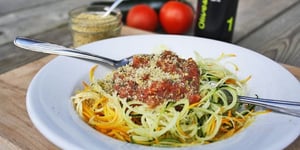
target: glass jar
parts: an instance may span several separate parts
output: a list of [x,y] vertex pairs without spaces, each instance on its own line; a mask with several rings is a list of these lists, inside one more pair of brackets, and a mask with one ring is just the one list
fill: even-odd
[[109,15],[105,16],[103,16],[106,11],[108,8],[108,6],[84,6],[82,7],[76,8],[70,11],[69,15],[70,17],[69,24],[72,34],[73,42],[73,46],[76,47],[95,41],[108,38],[119,36],[121,32],[122,24],[122,14],[120,10],[116,9],[112,11]]

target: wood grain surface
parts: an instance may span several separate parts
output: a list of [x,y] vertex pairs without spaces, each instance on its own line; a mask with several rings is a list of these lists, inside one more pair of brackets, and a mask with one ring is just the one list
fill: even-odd
[[[93,0],[78,1],[70,0],[25,0],[27,4],[17,3],[21,0],[14,0],[8,1],[4,0],[0,0],[0,8],[5,8],[0,15],[0,74],[45,56],[37,53],[27,52],[15,47],[12,42],[16,36],[27,36],[67,46],[71,46],[71,37],[67,25],[68,15],[68,11],[76,7],[92,2]],[[299,51],[299,33],[300,17],[299,0],[249,0],[240,0],[238,5],[237,16],[233,41],[234,43],[258,52],[263,54],[279,62],[297,66],[300,66]],[[15,8],[7,8],[12,6],[14,2],[19,5]],[[33,1],[39,1],[36,3]]]
[[11,13],[18,11],[32,8],[37,7],[41,5],[45,5],[59,1],[59,0],[26,0],[0,0],[0,16],[2,16],[6,14]]
[[298,2],[288,8],[285,12],[280,14],[273,20],[267,23],[263,26],[257,29],[245,38],[237,43],[242,46],[256,51],[278,62],[294,65],[299,67],[300,65],[300,6],[300,1],[296,1]]
[[34,75],[33,74],[37,73],[40,68],[46,63],[55,57],[48,56],[36,61],[15,70],[0,75],[0,93],[1,97],[0,114],[1,115],[0,122],[0,149],[16,150],[23,149],[59,149],[50,142],[43,136],[39,133],[30,120],[26,110],[26,100],[25,100],[27,88]]
[[[80,6],[89,4],[93,0],[56,0],[40,5],[36,5],[36,7],[31,7],[27,9],[21,9],[17,11],[6,14],[0,17],[0,45],[11,41],[17,36],[28,36],[41,33],[52,29],[62,25],[66,25],[68,21],[68,12],[72,9]],[[1,7],[6,7],[7,0],[1,0]],[[22,3],[18,3],[17,6],[22,6]],[[24,4],[28,0],[24,0]],[[39,2],[39,0],[34,1]],[[34,0],[29,0],[32,1]]]
[[235,29],[233,40],[234,43],[239,43],[239,41],[245,38],[247,38],[248,35],[257,30],[269,22],[271,22],[276,19],[277,16],[288,9],[292,6],[293,6],[300,1],[298,0],[259,0],[261,1],[255,0],[239,0]]

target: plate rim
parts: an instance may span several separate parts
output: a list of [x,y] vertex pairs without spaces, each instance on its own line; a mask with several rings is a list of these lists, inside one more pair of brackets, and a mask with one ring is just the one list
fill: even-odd
[[[72,144],[73,143],[68,143],[62,142],[65,140],[61,139],[58,135],[50,135],[52,134],[49,130],[51,129],[45,129],[43,125],[40,125],[36,126],[36,124],[39,124],[38,120],[34,113],[32,112],[34,108],[33,107],[32,109],[33,105],[29,103],[33,101],[34,100],[30,100],[32,96],[33,93],[30,93],[33,89],[36,83],[40,73],[41,72],[48,66],[52,64],[51,62],[57,61],[58,60],[64,58],[64,56],[58,56],[58,57],[52,60],[42,67],[34,77],[29,85],[26,97],[26,104],[27,110],[31,120],[34,124],[34,125],[39,131],[41,133],[49,140],[56,145],[60,146],[58,147],[63,147],[67,145],[67,147],[77,148],[76,145]],[[233,44],[215,40],[203,38],[186,36],[180,35],[129,35],[131,36],[126,36],[114,38],[103,40],[104,41],[108,40],[112,40],[122,38],[120,39],[127,38],[131,38],[152,37],[161,37],[159,38],[166,37],[177,37],[183,38],[181,37],[189,38],[193,38],[191,39],[197,38],[201,40],[206,40],[228,45],[238,47],[248,51],[252,53],[253,52],[261,56],[270,61],[274,62],[276,62],[271,59],[256,52],[238,45]],[[276,63],[278,68],[279,67],[286,71],[286,73],[290,75],[293,80],[297,80],[298,81],[295,76],[294,77],[291,73],[278,63]],[[86,47],[90,45],[94,45],[102,41],[96,41],[96,42],[91,43],[77,48],[84,51]],[[298,136],[290,139],[292,139],[290,143],[286,145],[281,145],[284,146],[280,148],[282,148],[286,147],[300,135],[300,127],[298,131]],[[52,139],[59,139],[59,142],[58,142]]]

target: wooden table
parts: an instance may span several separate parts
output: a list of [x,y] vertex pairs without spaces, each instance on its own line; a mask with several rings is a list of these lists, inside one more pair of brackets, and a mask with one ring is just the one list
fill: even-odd
[[[20,35],[27,36],[68,46],[71,46],[71,37],[67,25],[67,12],[71,9],[78,6],[92,2],[91,0],[80,1],[68,0],[27,0],[25,4],[23,0],[14,0],[8,1],[4,0],[0,0],[0,90],[0,149],[11,149],[15,150],[24,149],[59,149],[39,133],[33,125],[28,116],[25,104],[25,98],[27,89],[30,82],[39,69],[56,57],[52,55],[46,55],[22,50],[14,46],[12,42],[15,36]],[[300,0],[240,0],[238,8],[237,19],[234,36],[234,43],[261,53],[279,62],[300,80],[300,48],[299,40],[300,34]],[[125,26],[122,31],[122,35],[149,34],[149,32],[139,30],[131,28]],[[300,149],[300,137],[285,149],[287,150],[296,150]]]

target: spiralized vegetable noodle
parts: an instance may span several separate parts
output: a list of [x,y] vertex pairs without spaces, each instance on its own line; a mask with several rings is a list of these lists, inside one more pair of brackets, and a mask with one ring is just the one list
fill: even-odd
[[[166,146],[175,147],[188,146],[196,144],[205,144],[221,140],[232,136],[246,127],[252,122],[256,113],[253,106],[238,103],[238,95],[244,95],[245,87],[246,82],[252,77],[250,76],[240,80],[231,72],[218,62],[227,57],[235,57],[232,54],[228,55],[222,54],[218,59],[211,59],[203,58],[197,53],[195,60],[180,58],[170,51],[165,51],[160,54],[154,54],[146,56],[137,56],[132,63],[127,66],[119,68],[108,74],[105,79],[96,79],[94,76],[96,66],[91,69],[90,74],[90,84],[83,83],[84,89],[77,92],[72,98],[75,109],[83,120],[91,126],[102,133],[114,138],[132,143],[153,146]],[[164,55],[168,55],[168,59],[177,60],[172,62],[169,61],[163,65],[158,65]],[[177,71],[165,70],[172,68],[172,65],[176,65]],[[165,82],[169,83],[163,89],[159,90]],[[197,70],[192,71],[195,63]],[[171,64],[164,69],[165,64]],[[156,97],[153,93],[162,95]],[[175,97],[174,89],[178,93]],[[168,92],[162,94],[161,91]],[[151,102],[151,97],[155,99]]]

